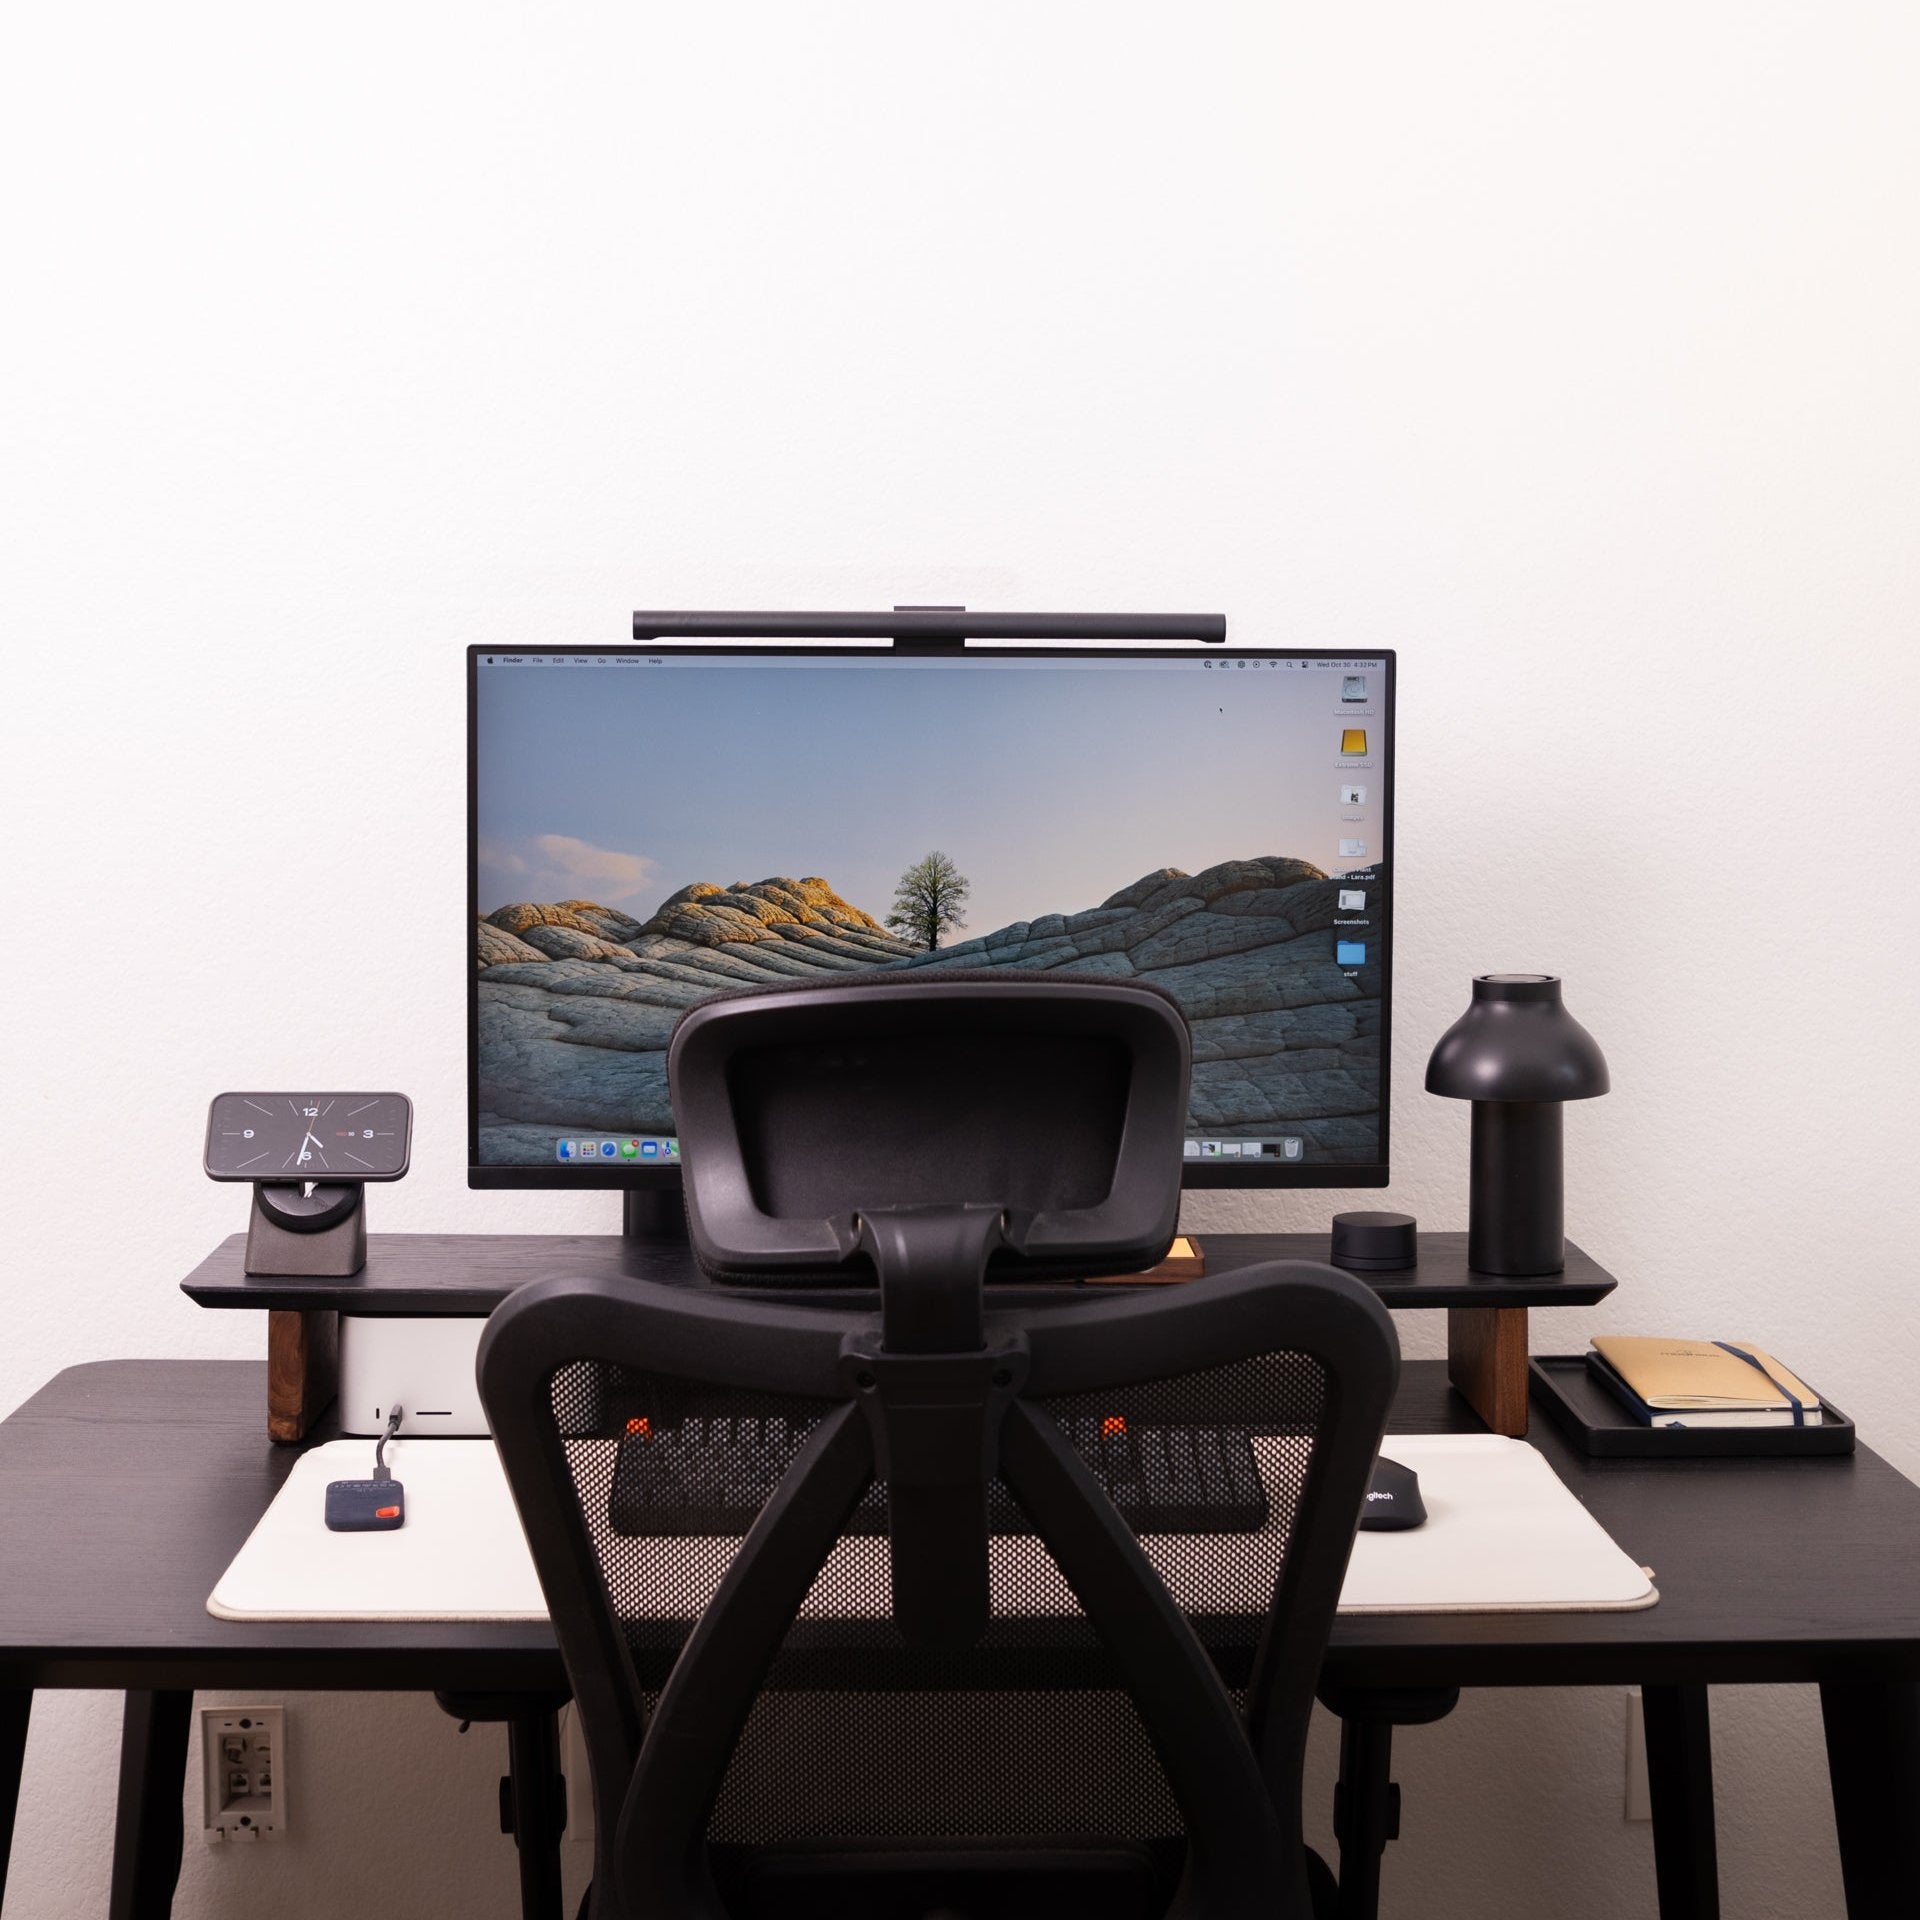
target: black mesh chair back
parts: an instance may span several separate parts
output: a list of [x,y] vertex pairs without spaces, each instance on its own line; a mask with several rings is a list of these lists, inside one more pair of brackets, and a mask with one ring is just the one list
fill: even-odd
[[[520,1290],[494,1314],[480,1348],[480,1385],[555,1621],[591,1759],[596,1817],[595,1920],[966,1916],[973,1920],[1309,1915],[1299,1776],[1314,1686],[1398,1366],[1391,1322],[1366,1287],[1330,1269],[1283,1262],[1171,1287],[1092,1292],[1001,1283],[1151,1265],[1173,1235],[1189,1055],[1185,1023],[1167,998],[1135,984],[926,975],[709,1002],[681,1022],[670,1057],[692,1232],[704,1263],[754,1290],[556,1278]],[[1224,1431],[1250,1435],[1254,1506],[1230,1532],[1177,1518],[1137,1531],[1127,1514],[1177,1447]],[[876,1283],[859,1306],[809,1301],[805,1280]],[[1119,1436],[1138,1449],[1120,1479],[1099,1466]]]

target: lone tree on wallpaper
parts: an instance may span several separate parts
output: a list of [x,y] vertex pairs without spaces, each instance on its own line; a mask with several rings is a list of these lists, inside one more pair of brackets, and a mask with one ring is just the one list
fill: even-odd
[[945,853],[935,850],[904,872],[897,884],[893,907],[884,924],[900,930],[930,951],[938,950],[943,935],[964,926],[963,910],[971,885]]

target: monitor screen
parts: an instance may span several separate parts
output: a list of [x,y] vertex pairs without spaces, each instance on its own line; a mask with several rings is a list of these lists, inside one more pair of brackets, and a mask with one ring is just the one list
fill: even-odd
[[677,1180],[679,1144],[667,1090],[666,1047],[679,1014],[715,992],[871,972],[990,967],[1144,980],[1170,991],[1192,1023],[1194,1063],[1183,1172],[1188,1185],[1381,1185],[1387,1176],[1393,656],[1212,650],[736,648],[634,646],[543,652],[470,651],[470,1179],[481,1186],[632,1185]]

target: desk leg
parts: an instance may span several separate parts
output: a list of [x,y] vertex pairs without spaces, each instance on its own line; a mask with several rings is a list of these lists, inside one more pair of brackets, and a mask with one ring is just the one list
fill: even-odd
[[1913,1843],[1914,1820],[1920,1807],[1920,1687],[1907,1682],[1880,1685],[1823,1684],[1820,1689],[1832,1796],[1849,1920],[1872,1920],[1913,1913],[1920,1881],[1920,1860]]
[[9,1861],[33,1692],[28,1688],[0,1688],[0,1908],[4,1907]]
[[125,1697],[109,1914],[109,1920],[169,1920],[181,1863],[183,1840],[182,1806],[193,1694],[189,1691],[129,1691]]
[[1719,1900],[1708,1691],[1704,1685],[1643,1686],[1642,1693],[1660,1920],[1719,1920]]

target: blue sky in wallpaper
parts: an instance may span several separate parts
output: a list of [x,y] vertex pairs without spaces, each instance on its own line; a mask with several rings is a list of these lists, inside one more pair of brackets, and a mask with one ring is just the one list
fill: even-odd
[[1049,912],[1076,912],[1163,865],[1194,871],[1227,858],[1292,854],[1333,872],[1365,863],[1340,854],[1345,783],[1381,780],[1381,755],[1341,755],[1343,728],[1381,722],[1384,675],[1376,672],[1365,704],[1341,699],[1348,668],[1236,666],[1232,657],[1155,662],[705,660],[517,656],[478,668],[479,908],[583,896],[643,918],[682,885],[821,875],[850,903],[883,920],[902,871],[934,848],[947,853],[973,885],[962,938]]

